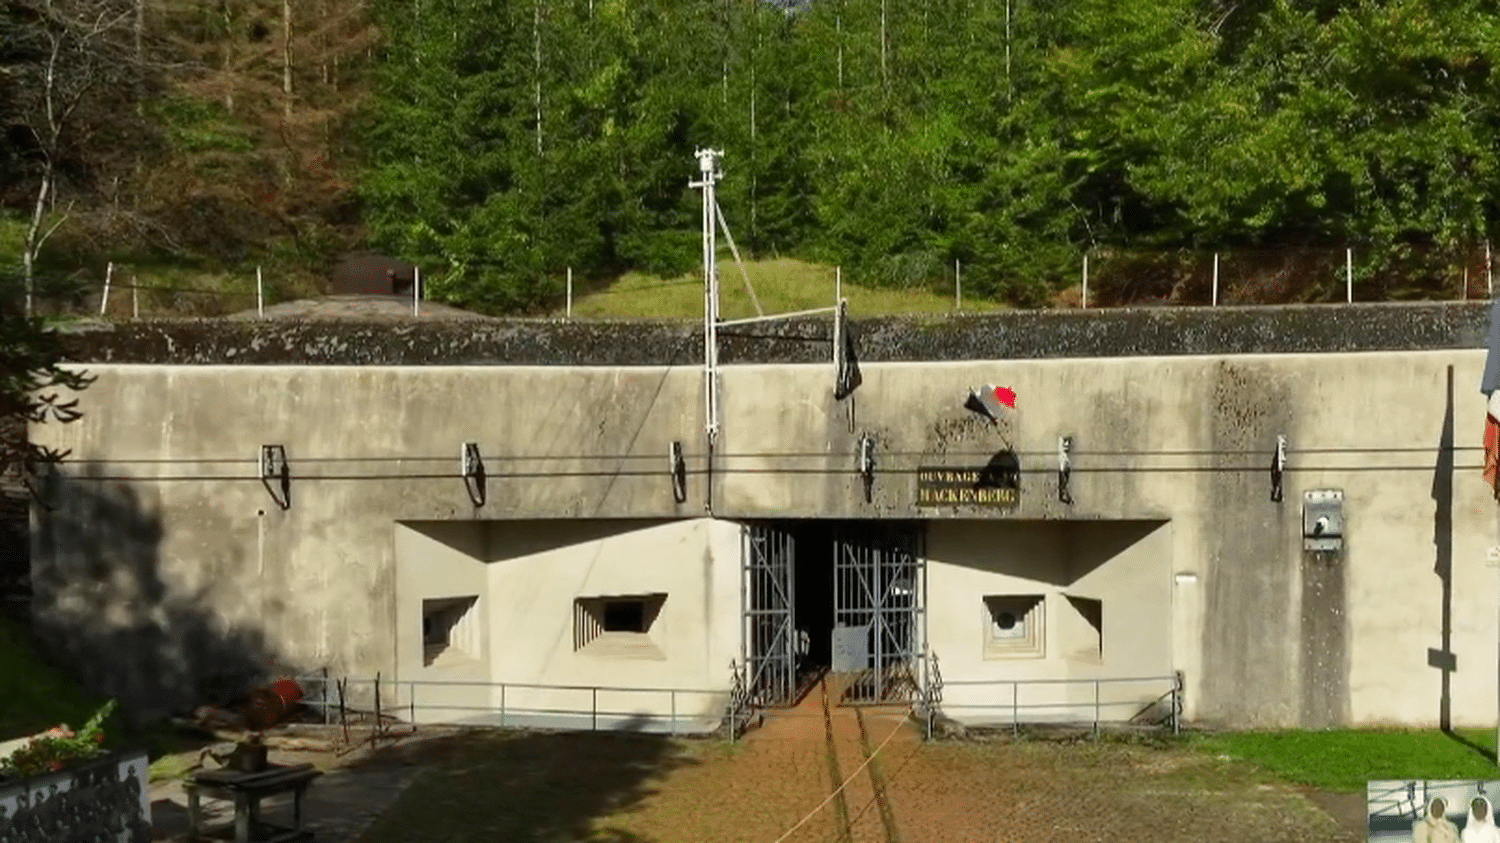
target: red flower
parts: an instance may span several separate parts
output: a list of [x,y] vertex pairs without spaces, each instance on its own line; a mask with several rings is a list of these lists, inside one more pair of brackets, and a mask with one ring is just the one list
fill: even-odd
[[48,763],[48,769],[55,772],[61,770],[62,765],[60,761],[54,760]]
[[104,734],[101,732],[95,733],[95,734],[93,739],[95,743],[102,744],[104,741]]

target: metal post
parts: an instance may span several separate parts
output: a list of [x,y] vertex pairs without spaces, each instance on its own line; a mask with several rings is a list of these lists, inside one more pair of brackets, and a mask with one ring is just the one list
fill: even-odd
[[962,297],[961,274],[961,267],[960,262],[957,258],[955,261],[955,282],[956,310],[962,312]]
[[1097,678],[1094,682],[1095,699],[1094,706],[1094,716],[1093,733],[1095,738],[1099,737],[1100,721],[1100,682]]
[[1012,681],[1013,693],[1013,701],[1012,705],[1013,711],[1013,737],[1018,737],[1019,733],[1018,706],[1018,696],[1019,682]]
[[1467,263],[1464,265],[1462,275],[1461,301],[1467,301],[1467,291],[1469,279],[1469,273]]
[[1348,303],[1352,303],[1353,288],[1352,269],[1352,247],[1346,250],[1346,295]]
[[566,318],[571,319],[572,304],[573,298],[573,283],[571,266],[567,267],[566,284]]
[[1087,251],[1083,257],[1082,284],[1081,306],[1087,309],[1088,295],[1088,269],[1089,257]]
[[1174,697],[1173,720],[1172,724],[1173,728],[1173,734],[1176,735],[1180,733],[1182,707],[1183,705],[1184,680],[1182,670],[1174,672]]
[[322,678],[322,699],[323,721],[325,726],[331,722],[331,708],[328,690],[329,673],[327,667],[321,668]]
[[598,715],[597,700],[597,696],[598,688],[596,687],[591,689],[592,702],[591,705],[591,716],[592,720],[591,731],[597,731],[597,719]]
[[256,276],[256,286],[257,306],[258,316],[264,319],[264,306],[263,283],[262,268],[257,265]]
[[138,296],[139,290],[139,286],[138,279],[132,275],[131,280],[132,306],[132,319],[139,319],[139,300]]
[[676,694],[675,689],[669,692],[671,716],[671,734],[674,738],[677,733],[677,717]]
[[1485,242],[1485,257],[1487,297],[1493,297],[1493,287],[1492,260],[1490,242],[1487,238]]
[[421,279],[419,267],[414,267],[413,290],[413,317],[419,316],[419,307]]
[[500,725],[503,729],[506,724],[506,685],[502,682],[500,685]]
[[1219,295],[1219,254],[1215,253],[1213,257],[1212,296],[1212,305],[1217,306]]
[[106,276],[101,300],[100,315],[102,317],[106,315],[113,272],[113,262],[107,264]]
[[412,725],[415,726],[415,693],[416,681],[409,682],[409,719]]

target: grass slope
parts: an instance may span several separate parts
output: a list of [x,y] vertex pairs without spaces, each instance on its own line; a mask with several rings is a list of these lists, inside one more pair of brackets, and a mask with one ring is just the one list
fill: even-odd
[[1188,737],[1187,744],[1201,751],[1251,763],[1284,780],[1331,791],[1364,792],[1369,780],[1500,780],[1500,772],[1494,760],[1495,730],[1459,729],[1450,734],[1435,730],[1362,730],[1344,729],[1314,731],[1274,731],[1231,733]]
[[86,693],[63,671],[47,662],[37,653],[25,631],[12,619],[0,617],[0,677],[5,677],[0,686],[0,741],[34,734],[62,723],[75,727],[82,726],[104,701]]
[[[600,317],[702,319],[703,313],[703,288],[701,274],[695,273],[675,279],[666,279],[630,272],[603,290],[579,296],[573,303],[573,317]],[[777,259],[746,262],[745,272],[765,314],[792,312],[832,306],[835,301],[835,268],[791,259]],[[953,312],[955,303],[952,295],[924,289],[879,289],[861,286],[845,276],[841,294],[848,299],[851,318],[874,315]],[[723,319],[745,318],[757,315],[737,264],[732,260],[720,260],[720,312]],[[984,312],[1002,308],[991,301],[965,300],[964,312]],[[552,316],[564,316],[565,306],[553,311]]]

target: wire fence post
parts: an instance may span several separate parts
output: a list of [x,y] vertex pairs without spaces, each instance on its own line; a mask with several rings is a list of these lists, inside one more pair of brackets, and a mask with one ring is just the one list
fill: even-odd
[[565,318],[571,319],[573,296],[573,279],[571,265],[566,269],[566,305]]
[[409,683],[409,720],[414,725],[416,724],[415,711],[415,693],[416,683],[414,680]]
[[591,731],[597,731],[598,712],[597,699],[598,687],[591,688]]
[[1493,297],[1493,288],[1492,259],[1490,241],[1486,238],[1485,245],[1485,255],[1486,283],[1487,297]]
[[506,726],[506,685],[502,682],[500,685],[500,725],[502,729]]
[[961,262],[955,258],[955,309],[961,313],[962,310]]
[[1352,255],[1352,247],[1346,249],[1346,299],[1348,303],[1352,303],[1353,299]]
[[329,672],[326,666],[321,669],[322,679],[322,700],[323,722],[326,727],[331,721],[331,709],[328,682],[329,684]]
[[113,273],[113,262],[108,262],[107,267],[100,307],[100,316],[102,317],[106,315]]
[[264,318],[264,305],[263,282],[262,268],[257,265],[256,274],[256,286],[257,308],[259,318]]
[[139,319],[139,283],[137,278],[132,275],[131,280],[132,306],[132,319]]
[[674,738],[677,734],[677,715],[676,690],[669,691],[671,718],[671,734]]
[[1469,271],[1466,260],[1462,272],[1461,301],[1466,301],[1469,278]]
[[1088,290],[1089,268],[1089,256],[1086,251],[1083,257],[1082,280],[1081,306],[1086,309],[1088,305]]
[[1215,253],[1213,257],[1212,292],[1212,306],[1217,306],[1219,295],[1219,254]]
[[419,311],[421,276],[420,267],[414,267],[413,280],[413,316],[416,317],[420,315]]

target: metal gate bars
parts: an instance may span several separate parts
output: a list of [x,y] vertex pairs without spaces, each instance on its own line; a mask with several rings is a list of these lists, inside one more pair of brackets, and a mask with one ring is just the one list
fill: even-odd
[[869,704],[921,701],[925,684],[922,676],[925,645],[925,569],[922,557],[920,525],[885,522],[872,522],[843,526],[836,532],[834,542],[834,618],[832,671],[843,687],[840,703]]
[[793,606],[794,572],[794,546],[791,534],[765,525],[745,525],[742,534],[742,662],[746,665],[745,701],[754,706],[790,705],[796,690]]

